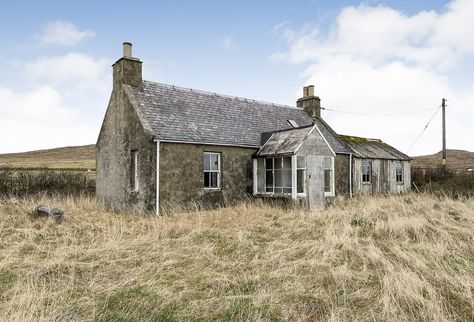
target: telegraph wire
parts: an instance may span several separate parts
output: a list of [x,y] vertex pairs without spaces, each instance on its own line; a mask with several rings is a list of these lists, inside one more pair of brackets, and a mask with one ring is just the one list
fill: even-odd
[[414,111],[410,113],[398,113],[378,114],[362,113],[343,111],[329,108],[325,107],[321,107],[322,110],[338,113],[352,115],[364,116],[379,117],[401,116],[406,115],[412,115],[416,113],[428,111],[436,109],[437,109],[441,106],[436,106],[438,107],[435,107],[424,109]]
[[407,155],[408,154],[421,137],[422,135],[428,127],[429,125],[437,114],[438,114],[441,109],[442,105],[438,106],[436,111],[435,112],[431,117],[423,129],[414,141],[410,147],[407,151]]

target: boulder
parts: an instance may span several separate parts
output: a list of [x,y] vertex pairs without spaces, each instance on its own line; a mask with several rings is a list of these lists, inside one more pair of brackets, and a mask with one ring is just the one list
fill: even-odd
[[64,213],[61,209],[57,208],[50,208],[47,206],[40,204],[42,205],[38,205],[35,209],[35,212],[38,216],[43,217],[49,217],[54,220],[55,223],[58,224],[62,223],[64,220]]

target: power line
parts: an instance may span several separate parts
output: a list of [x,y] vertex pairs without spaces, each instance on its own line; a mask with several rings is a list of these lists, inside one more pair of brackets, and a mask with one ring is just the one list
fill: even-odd
[[435,112],[431,117],[423,129],[414,141],[410,147],[407,151],[407,155],[408,154],[421,137],[424,132],[427,128],[431,122],[438,113],[440,110],[442,106],[438,106],[436,111]]
[[424,109],[419,110],[408,113],[397,113],[379,114],[359,113],[355,112],[341,111],[342,110],[333,109],[325,107],[321,107],[322,110],[338,113],[352,115],[364,116],[377,117],[386,117],[395,116],[412,115],[416,113],[433,110],[439,108],[439,106],[435,107]]

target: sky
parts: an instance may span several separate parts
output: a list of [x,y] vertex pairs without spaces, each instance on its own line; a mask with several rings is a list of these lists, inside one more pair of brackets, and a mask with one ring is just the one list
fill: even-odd
[[430,1],[326,1],[318,0],[296,1],[284,0],[262,1],[121,1],[25,1],[20,0],[3,3],[0,16],[0,153],[16,152],[96,143],[112,88],[112,65],[122,54],[122,42],[133,42],[133,56],[143,60],[143,78],[153,81],[294,106],[302,91],[303,86],[313,84],[323,106],[322,117],[339,133],[380,139],[410,155],[433,154],[441,149],[441,115],[439,108],[443,97],[447,99],[447,148],[474,151],[474,36],[474,0]]

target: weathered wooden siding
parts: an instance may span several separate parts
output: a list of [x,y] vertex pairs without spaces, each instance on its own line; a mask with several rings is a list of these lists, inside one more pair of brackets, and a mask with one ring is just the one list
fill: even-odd
[[324,208],[325,203],[324,188],[323,156],[333,157],[332,151],[327,145],[317,130],[315,129],[304,142],[296,155],[302,156],[306,156],[306,201],[309,209],[319,209]]
[[[353,193],[355,194],[393,194],[406,192],[410,190],[411,184],[411,176],[410,161],[402,161],[379,159],[369,159],[353,158]],[[362,164],[364,160],[372,161],[372,178],[371,183],[362,183]],[[403,183],[397,183],[396,180],[395,167],[397,162],[402,162],[403,166]]]
[[336,195],[345,196],[349,196],[349,160],[350,158],[348,154],[337,154],[335,160],[335,189]]
[[307,202],[309,209],[320,209],[324,208],[325,204],[324,187],[324,181],[323,160],[324,156],[313,155],[309,155],[306,160],[307,164],[306,176],[306,180]]

